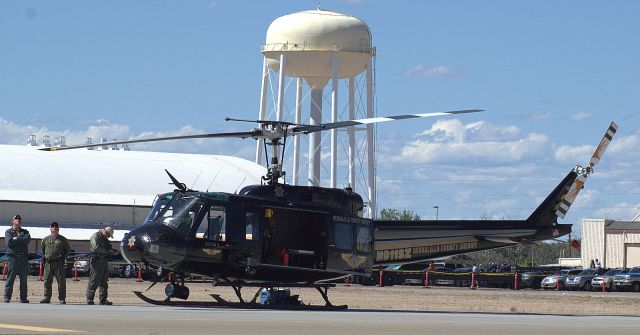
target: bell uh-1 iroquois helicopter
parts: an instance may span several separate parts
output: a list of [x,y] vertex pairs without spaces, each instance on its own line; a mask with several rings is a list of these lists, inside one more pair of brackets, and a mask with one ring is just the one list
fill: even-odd
[[[188,299],[189,291],[184,282],[185,274],[199,274],[214,279],[215,285],[232,286],[242,305],[246,304],[240,293],[242,286],[272,289],[280,287],[314,287],[320,292],[328,307],[333,307],[327,297],[328,288],[334,285],[326,281],[352,275],[369,277],[374,266],[422,261],[452,255],[550,239],[569,234],[572,225],[557,223],[558,217],[563,218],[589,175],[602,156],[618,127],[612,122],[594,153],[587,167],[575,166],[526,220],[445,220],[393,221],[362,218],[363,198],[349,188],[339,189],[309,186],[294,186],[283,183],[282,159],[287,137],[349,126],[404,119],[479,112],[480,109],[372,118],[313,125],[303,125],[286,122],[257,120],[260,127],[247,132],[217,133],[109,142],[105,144],[117,144],[197,138],[243,138],[265,139],[271,146],[272,157],[262,184],[244,187],[236,194],[190,190],[167,171],[175,187],[175,191],[158,196],[144,224],[130,231],[121,242],[121,253],[130,263],[150,265],[165,274],[171,271],[173,275],[165,290],[168,298],[163,301],[153,300],[138,292],[138,296],[151,303],[177,304],[169,298]],[[45,148],[40,150],[63,150],[106,145],[101,143],[57,148]]]

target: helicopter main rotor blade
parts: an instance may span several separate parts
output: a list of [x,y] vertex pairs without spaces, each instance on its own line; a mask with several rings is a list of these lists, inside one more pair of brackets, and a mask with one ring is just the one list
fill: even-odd
[[167,173],[173,184],[174,185],[183,192],[187,192],[187,188],[185,184],[180,182],[166,169],[165,170],[166,174]]
[[471,109],[469,110],[463,110],[439,112],[414,114],[400,115],[380,117],[368,118],[328,123],[317,125],[308,125],[292,127],[291,130],[293,134],[306,134],[321,131],[359,125],[364,125],[383,122],[409,119],[416,118],[432,117],[439,116],[472,113],[485,111],[480,109]]
[[95,147],[137,143],[162,141],[205,138],[256,138],[262,136],[262,130],[258,129],[254,129],[253,131],[247,132],[216,133],[189,135],[174,136],[151,138],[131,140],[127,140],[99,143],[78,145],[63,147],[51,147],[41,148],[38,150],[47,151],[56,151]]

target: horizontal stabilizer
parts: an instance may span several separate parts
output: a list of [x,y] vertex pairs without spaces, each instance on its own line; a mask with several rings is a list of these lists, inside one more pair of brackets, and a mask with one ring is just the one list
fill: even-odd
[[484,237],[484,239],[489,241],[494,242],[508,244],[515,244],[519,243],[519,242],[509,238],[497,237]]

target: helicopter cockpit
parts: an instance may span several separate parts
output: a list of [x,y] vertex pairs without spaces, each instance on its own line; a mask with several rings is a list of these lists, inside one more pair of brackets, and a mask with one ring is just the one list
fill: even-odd
[[183,236],[189,236],[195,218],[202,210],[204,206],[203,200],[195,196],[185,196],[174,196],[171,201],[169,201],[153,220],[153,222],[160,223],[175,229]]

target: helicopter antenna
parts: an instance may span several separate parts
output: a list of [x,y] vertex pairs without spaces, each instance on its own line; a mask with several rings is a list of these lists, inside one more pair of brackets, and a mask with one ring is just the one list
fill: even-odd
[[202,168],[198,175],[195,179],[192,185],[192,189],[191,187],[192,190],[194,186],[195,188],[195,184],[201,175],[203,171]]
[[246,175],[243,180],[240,183],[234,192],[234,194],[237,194],[239,188],[240,188],[247,178]]
[[216,179],[219,174],[221,170],[218,170],[216,174],[209,185],[208,186],[206,190],[208,192],[210,188]]

